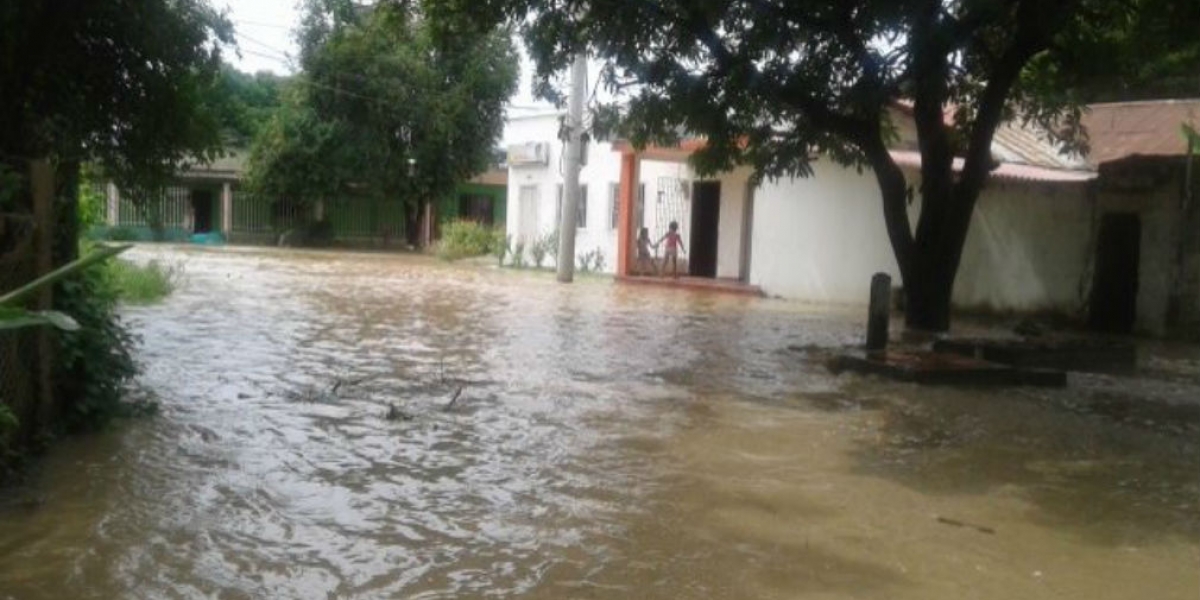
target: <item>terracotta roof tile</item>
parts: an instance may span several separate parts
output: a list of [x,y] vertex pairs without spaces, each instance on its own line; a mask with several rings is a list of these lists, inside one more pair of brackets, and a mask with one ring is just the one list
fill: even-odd
[[1089,136],[1091,149],[1089,160],[1096,165],[1133,156],[1184,156],[1187,151],[1187,144],[1181,133],[1181,126],[1186,123],[1196,127],[1200,126],[1200,99],[1093,104],[1084,115],[1083,123]]

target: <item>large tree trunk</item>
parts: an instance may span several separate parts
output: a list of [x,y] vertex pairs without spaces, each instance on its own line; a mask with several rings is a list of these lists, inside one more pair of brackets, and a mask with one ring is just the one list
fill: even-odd
[[943,332],[948,330],[950,325],[951,301],[956,268],[948,263],[944,256],[915,256],[917,264],[904,279],[905,307],[905,325],[910,329],[922,331]]

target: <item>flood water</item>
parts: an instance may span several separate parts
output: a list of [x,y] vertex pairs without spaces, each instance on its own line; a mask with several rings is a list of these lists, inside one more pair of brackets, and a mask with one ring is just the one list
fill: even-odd
[[160,305],[125,311],[143,341],[141,388],[160,402],[160,414],[57,445],[21,488],[5,490],[0,507],[0,598],[315,598],[923,599],[1140,598],[1197,600],[1200,592],[1200,396],[1200,352],[1188,347],[1146,346],[1137,375],[1073,375],[1070,389],[957,390],[919,387],[828,374],[818,359],[822,351],[859,340],[859,314],[784,302],[615,285],[597,278],[558,286],[550,275],[445,265],[423,258],[362,254],[138,248],[133,256],[183,262],[187,280],[176,294]]

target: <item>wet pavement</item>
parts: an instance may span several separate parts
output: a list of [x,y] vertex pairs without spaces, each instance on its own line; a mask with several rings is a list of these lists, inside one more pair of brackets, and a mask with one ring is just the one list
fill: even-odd
[[551,275],[446,265],[424,258],[366,254],[141,247],[133,256],[183,262],[184,286],[162,305],[127,309],[127,318],[143,338],[141,387],[162,405],[159,416],[119,424],[104,434],[65,441],[44,459],[27,484],[0,501],[0,599],[117,598],[896,598],[900,599],[1123,598],[1197,599],[1200,589],[1200,351],[1188,345],[1142,344],[1138,373],[1117,375],[1073,375],[1067,389],[976,390],[922,387],[827,373],[816,355],[859,340],[859,313],[770,300],[611,284],[599,278],[558,286]]

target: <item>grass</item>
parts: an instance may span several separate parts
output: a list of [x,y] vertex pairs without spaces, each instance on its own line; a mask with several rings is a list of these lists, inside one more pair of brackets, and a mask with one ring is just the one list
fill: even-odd
[[182,279],[183,271],[181,264],[168,264],[154,259],[145,264],[139,264],[118,258],[110,263],[109,271],[120,300],[132,304],[151,304],[162,300],[174,291]]

